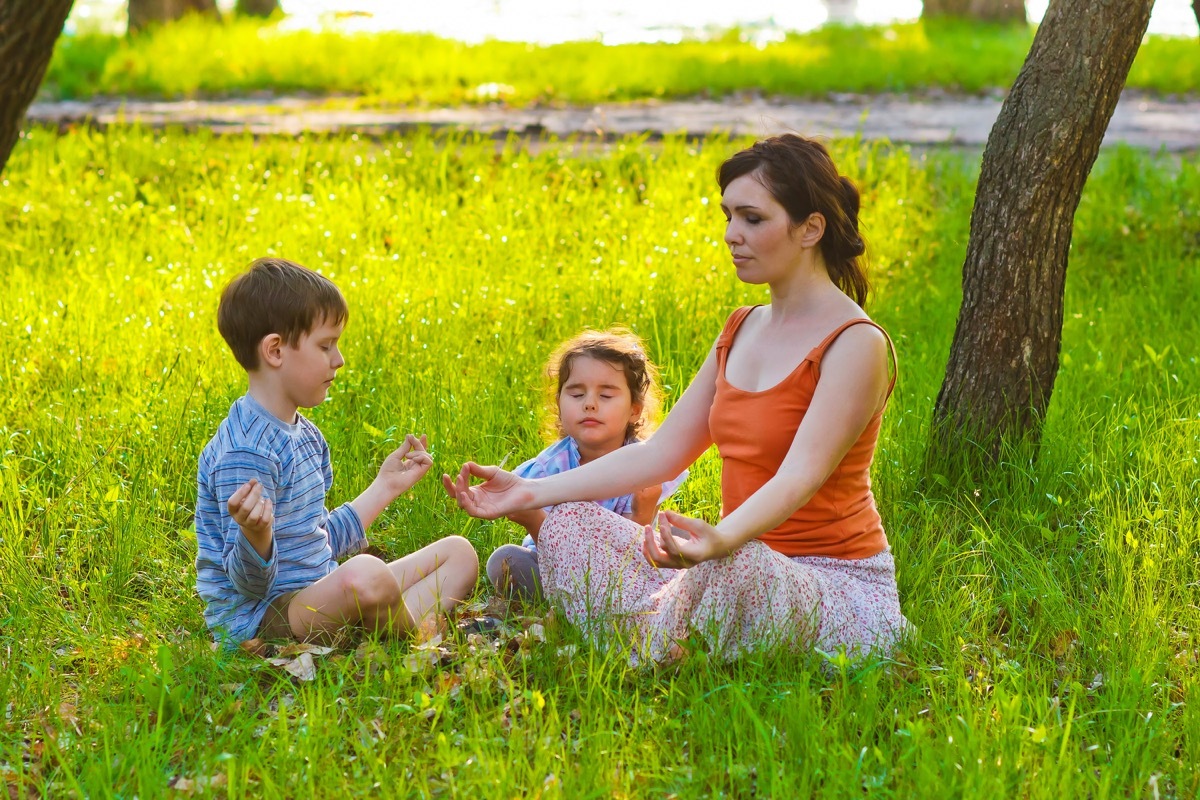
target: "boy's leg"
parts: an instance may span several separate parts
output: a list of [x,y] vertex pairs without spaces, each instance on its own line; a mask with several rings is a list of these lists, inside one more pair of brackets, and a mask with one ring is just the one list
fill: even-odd
[[469,541],[460,536],[448,536],[409,555],[391,562],[387,565],[399,585],[403,600],[405,630],[411,630],[432,614],[451,609],[467,598],[474,589],[478,575],[478,556]]
[[373,556],[358,554],[337,567],[333,572],[295,594],[287,609],[292,634],[300,641],[327,640],[347,626],[360,625],[368,630],[382,632],[398,629],[407,629],[401,589],[388,564]]
[[294,638],[289,619],[288,610],[291,602],[299,592],[292,591],[282,594],[271,601],[260,623],[255,636],[260,639],[269,641],[276,640],[289,640]]
[[489,558],[486,567],[489,580],[498,592],[504,595],[529,600],[536,600],[542,597],[541,584],[536,551],[522,546],[508,544],[500,546]]

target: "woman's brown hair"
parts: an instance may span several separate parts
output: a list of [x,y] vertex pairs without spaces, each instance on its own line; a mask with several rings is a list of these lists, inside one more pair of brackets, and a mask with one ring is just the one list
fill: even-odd
[[845,293],[861,306],[865,304],[869,290],[865,267],[860,258],[865,252],[865,243],[859,231],[858,217],[860,201],[858,189],[848,178],[840,175],[827,149],[818,141],[790,133],[761,140],[728,158],[718,169],[718,182],[723,193],[733,180],[752,173],[786,210],[793,225],[798,225],[818,211],[825,217],[826,226],[819,245],[832,281]]

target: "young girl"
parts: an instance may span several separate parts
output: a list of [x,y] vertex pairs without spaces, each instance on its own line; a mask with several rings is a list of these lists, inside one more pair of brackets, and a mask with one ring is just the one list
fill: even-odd
[[[648,435],[661,399],[656,368],[647,358],[642,341],[634,334],[621,328],[600,332],[587,330],[560,345],[547,362],[546,373],[553,387],[556,413],[551,419],[547,438],[562,437],[534,458],[517,467],[514,473],[523,478],[541,478],[579,467],[628,444],[639,442]],[[522,545],[503,545],[494,552],[487,562],[488,578],[498,591],[532,599],[541,595],[536,542],[548,509],[537,508],[508,515],[528,532]],[[677,478],[624,495],[598,501],[599,505],[641,525],[651,523],[659,504],[668,498],[688,475],[686,469]]]

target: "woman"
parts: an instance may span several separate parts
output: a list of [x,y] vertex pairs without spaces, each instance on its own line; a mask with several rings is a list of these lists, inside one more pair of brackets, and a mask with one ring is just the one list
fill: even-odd
[[[906,624],[899,608],[893,562],[870,489],[869,470],[884,407],[892,388],[890,339],[861,309],[869,287],[859,258],[866,248],[858,232],[859,191],[839,173],[821,143],[790,134],[761,141],[725,161],[718,173],[727,225],[725,236],[739,280],[769,287],[771,304],[734,311],[693,381],[654,435],[574,470],[540,480],[522,480],[498,468],[466,463],[456,478],[442,477],[447,490],[470,515],[491,519],[523,509],[557,505],[543,523],[538,542],[545,591],[595,641],[620,633],[634,639],[634,659],[671,660],[694,631],[721,657],[732,658],[749,648],[780,645],[862,653],[890,648]],[[677,476],[715,442],[722,459],[722,518],[716,526],[671,512],[660,512],[658,527],[641,526],[585,501],[628,493]]]

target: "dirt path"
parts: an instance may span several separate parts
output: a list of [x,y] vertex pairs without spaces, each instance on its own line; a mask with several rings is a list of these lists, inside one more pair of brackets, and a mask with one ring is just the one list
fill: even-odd
[[[136,100],[36,103],[28,111],[32,122],[61,125],[87,121],[102,126],[135,121],[154,126],[207,127],[222,133],[251,132],[255,134],[348,131],[371,135],[401,132],[422,126],[483,131],[493,133],[611,136],[633,133],[667,134],[683,131],[696,137],[717,132],[758,136],[788,130],[811,135],[853,135],[921,146],[947,145],[982,146],[1000,109],[1002,99],[989,97],[910,98],[896,95],[847,96],[821,101],[770,102],[763,99],[711,101],[643,102],[579,108],[510,109],[497,106],[430,109],[338,109],[327,102],[311,99],[287,98],[162,102]],[[1174,101],[1126,92],[1118,106],[1108,130],[1104,145],[1122,142],[1139,148],[1177,152],[1200,150],[1200,100]]]

